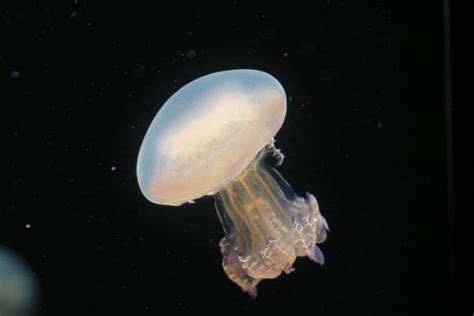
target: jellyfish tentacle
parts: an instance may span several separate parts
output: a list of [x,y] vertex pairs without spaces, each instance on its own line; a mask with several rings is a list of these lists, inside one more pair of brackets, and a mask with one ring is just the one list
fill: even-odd
[[313,261],[320,264],[320,265],[324,265],[325,260],[322,252],[318,246],[314,245],[314,246],[310,248],[307,252],[307,256]]
[[320,264],[324,264],[324,256],[316,244],[321,243],[326,239],[328,228],[327,222],[321,214],[316,198],[307,192],[305,199],[295,194],[285,179],[270,167],[264,164],[263,159],[266,154],[273,153],[275,149],[273,143],[264,148],[248,166],[219,192],[216,196],[219,216],[223,224],[226,235],[220,242],[221,249],[223,256],[223,268],[230,279],[251,295],[256,296],[256,285],[263,279],[270,279],[278,277],[282,272],[289,273],[293,271],[293,264],[298,256],[307,256],[312,260]]
[[221,239],[219,244],[223,255],[223,260],[222,264],[223,268],[230,280],[236,283],[241,287],[243,291],[248,293],[252,297],[256,297],[257,293],[256,286],[260,280],[255,279],[248,275],[239,262],[237,250],[235,246],[235,234],[230,234]]

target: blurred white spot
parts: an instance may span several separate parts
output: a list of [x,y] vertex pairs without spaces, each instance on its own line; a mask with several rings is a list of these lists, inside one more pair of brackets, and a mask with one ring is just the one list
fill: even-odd
[[111,171],[116,171],[116,166],[112,166],[111,169]]
[[26,229],[30,229],[31,228],[31,224],[27,224],[25,225]]
[[11,71],[10,76],[10,77],[14,79],[18,78],[20,74],[19,73],[18,71]]
[[38,305],[38,287],[36,279],[29,267],[24,260],[11,251],[5,248],[0,246],[0,316],[28,316],[35,315]]
[[187,57],[191,59],[196,57],[196,52],[192,49],[187,52]]

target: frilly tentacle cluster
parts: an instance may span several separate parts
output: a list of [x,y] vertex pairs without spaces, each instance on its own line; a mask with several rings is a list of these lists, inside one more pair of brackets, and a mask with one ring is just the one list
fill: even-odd
[[307,192],[305,198],[296,195],[290,186],[278,172],[266,164],[262,159],[271,152],[280,164],[283,160],[283,154],[275,148],[273,142],[264,148],[242,173],[227,185],[225,189],[218,193],[216,197],[216,207],[226,235],[220,242],[220,246],[223,257],[223,267],[229,278],[252,296],[257,294],[256,286],[263,279],[272,279],[278,277],[282,272],[289,273],[293,271],[292,265],[298,256],[307,256],[312,260],[320,264],[324,264],[324,257],[317,244],[325,241],[329,229],[326,221],[319,211],[319,207],[315,197]]

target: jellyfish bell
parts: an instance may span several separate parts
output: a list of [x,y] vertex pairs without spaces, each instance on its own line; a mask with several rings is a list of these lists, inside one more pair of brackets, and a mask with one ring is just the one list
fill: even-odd
[[321,215],[315,197],[308,193],[305,199],[296,195],[284,178],[264,161],[265,155],[274,154],[281,162],[284,156],[274,147],[274,136],[282,126],[286,113],[286,94],[280,83],[271,75],[262,71],[247,69],[240,69],[217,72],[197,79],[184,86],[168,99],[153,120],[145,136],[138,155],[137,174],[139,186],[145,197],[153,203],[178,206],[206,195],[214,195],[217,212],[226,235],[220,242],[224,268],[229,278],[252,296],[256,296],[256,285],[261,280],[275,278],[283,272],[290,273],[296,256],[307,256],[311,259],[322,264],[324,260],[322,253],[316,245],[326,239],[327,223]]
[[284,90],[277,80],[265,72],[250,70],[230,70],[216,73],[202,77],[186,85],[172,96],[162,107],[152,122],[145,136],[139,154],[137,168],[138,182],[145,197],[154,203],[172,205],[179,205],[220,190],[222,186],[243,170],[262,148],[269,143],[282,125],[286,112],[286,99]]

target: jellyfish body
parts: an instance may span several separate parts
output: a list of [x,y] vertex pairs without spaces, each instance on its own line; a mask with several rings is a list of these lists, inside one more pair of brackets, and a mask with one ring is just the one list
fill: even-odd
[[275,78],[265,72],[247,69],[220,72],[201,77],[184,86],[169,99],[160,110],[149,127],[140,149],[137,165],[137,175],[140,188],[146,198],[157,204],[180,205],[206,195],[214,195],[216,208],[225,233],[220,245],[223,256],[223,267],[229,278],[252,296],[256,296],[256,286],[260,280],[276,278],[283,272],[289,273],[297,256],[306,256],[322,265],[325,259],[316,244],[325,241],[328,228],[325,219],[321,216],[317,202],[313,195],[307,193],[306,198],[298,197],[281,175],[264,161],[265,156],[271,153],[282,161],[284,156],[274,146],[274,137],[283,123],[286,112],[286,97],[283,87]]
[[29,316],[36,315],[38,308],[39,298],[38,294],[39,290],[37,281],[35,276],[30,268],[24,260],[12,251],[4,247],[0,246],[0,316]]

